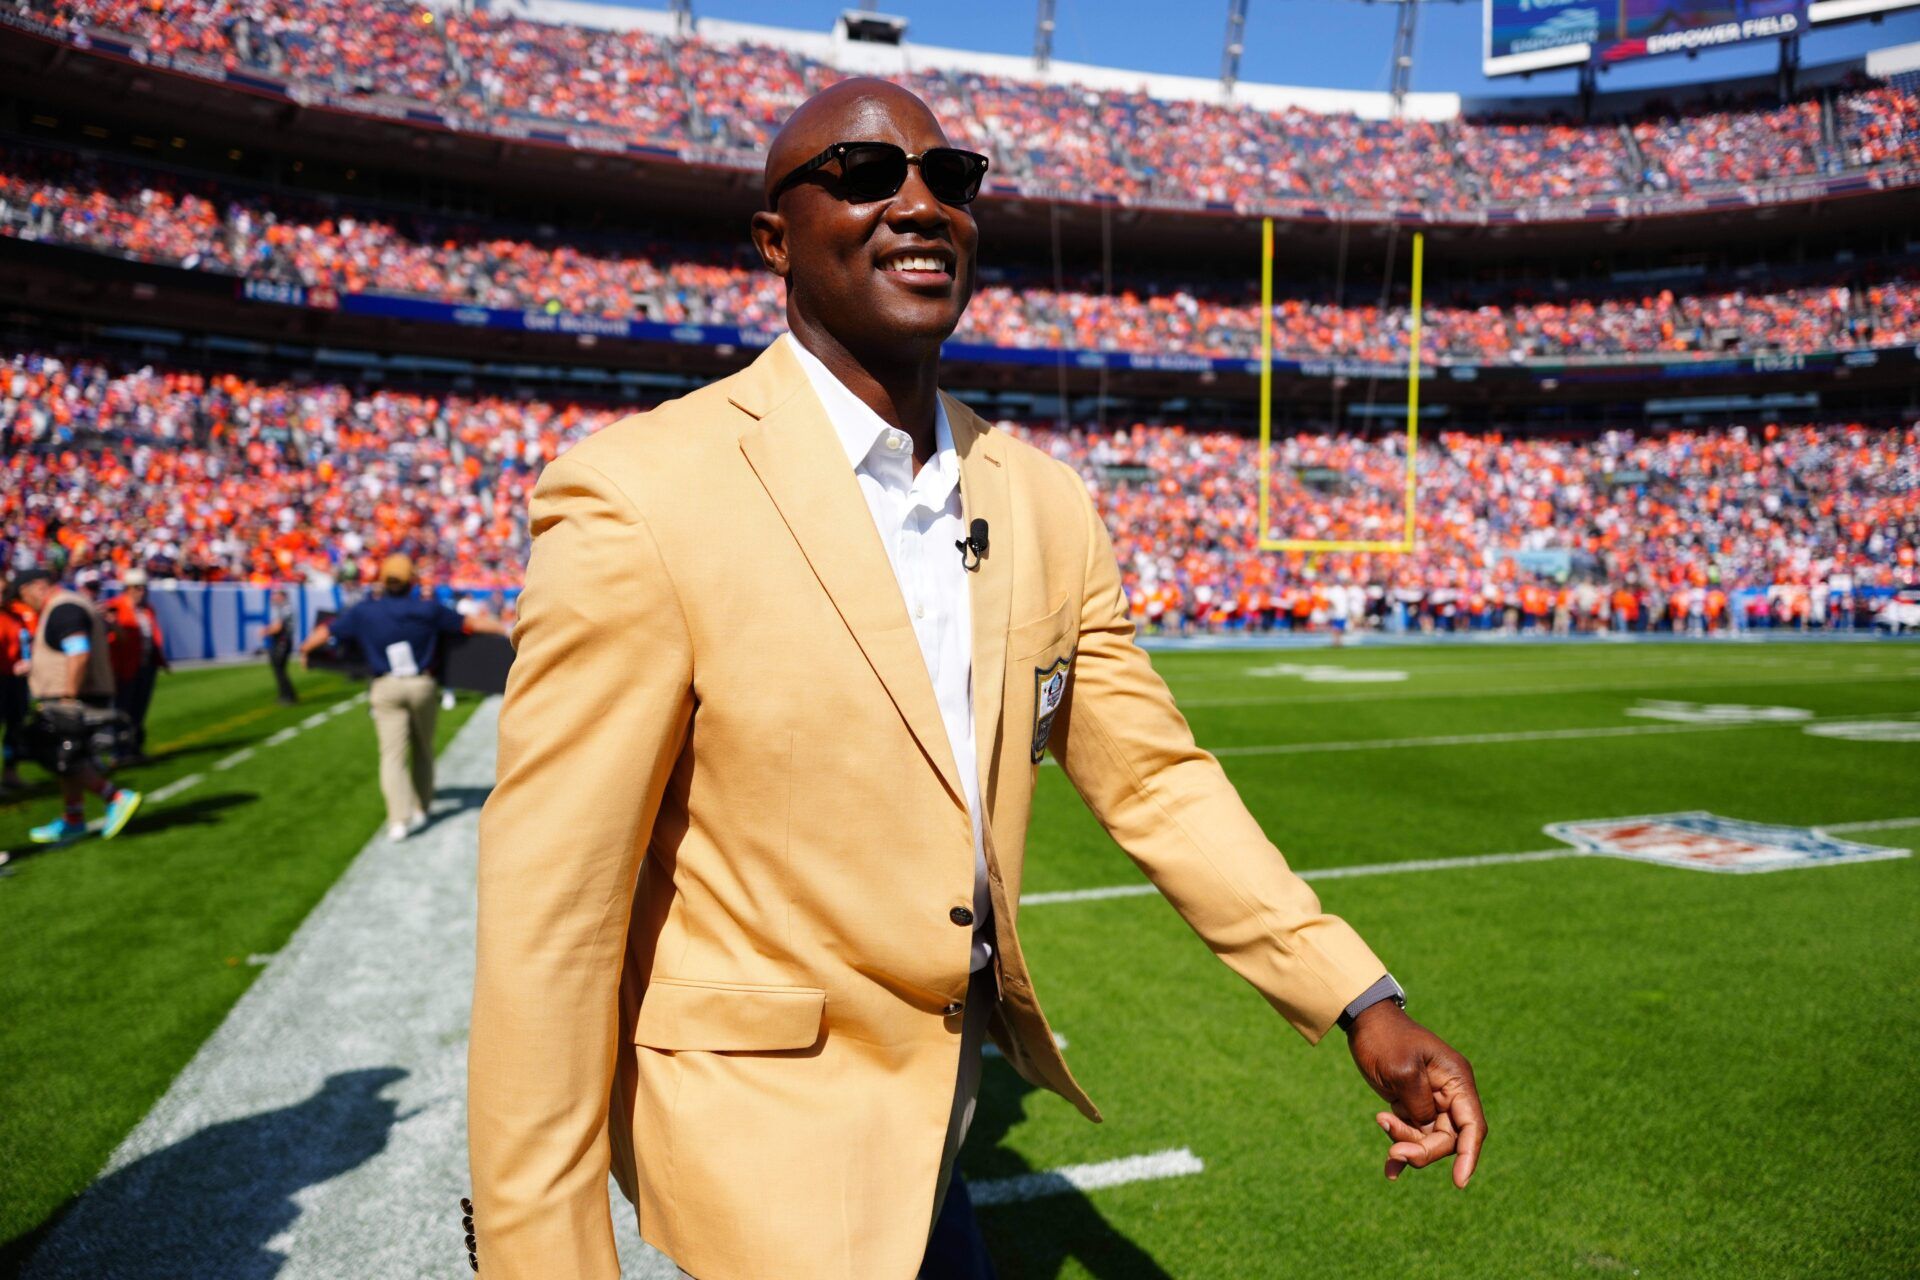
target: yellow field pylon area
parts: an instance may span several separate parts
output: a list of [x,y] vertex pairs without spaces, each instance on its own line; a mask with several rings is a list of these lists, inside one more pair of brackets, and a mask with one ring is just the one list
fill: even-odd
[[1415,523],[1424,235],[1414,232],[1412,260],[1412,322],[1408,374],[1403,534],[1398,540],[1271,539],[1269,535],[1271,480],[1271,427],[1273,221],[1263,218],[1261,276],[1261,343],[1259,429],[1260,435],[1258,547],[1262,550],[1306,552],[1412,552],[1415,544]]

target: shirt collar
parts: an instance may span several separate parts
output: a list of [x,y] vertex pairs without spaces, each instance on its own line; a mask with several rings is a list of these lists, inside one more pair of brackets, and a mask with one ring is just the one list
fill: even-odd
[[[853,469],[859,471],[893,428],[852,392],[821,361],[789,332],[778,340],[789,343],[825,411]],[[912,481],[931,506],[941,506],[959,480],[957,451],[944,402],[936,396],[936,430],[935,455]]]

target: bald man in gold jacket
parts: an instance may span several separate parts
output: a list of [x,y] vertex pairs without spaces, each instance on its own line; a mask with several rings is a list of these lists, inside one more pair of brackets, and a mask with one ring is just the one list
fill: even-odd
[[[1212,949],[1312,1043],[1382,981],[1386,966],[1286,867],[1135,643],[1111,542],[1078,474],[996,429],[935,387],[938,353],[972,290],[975,231],[965,173],[927,108],[895,85],[850,80],[801,107],[774,145],[755,241],[767,265],[788,280],[790,333],[740,373],[584,440],[547,468],[532,499],[534,543],[501,725],[498,780],[481,820],[479,952],[469,1061],[473,1253],[484,1280],[617,1280],[606,1175],[636,1204],[643,1236],[697,1280],[907,1280],[920,1270],[969,1092],[969,1025],[982,1025],[1021,1076],[1100,1118],[1055,1046],[1017,929],[1028,823],[1041,752],[1049,749],[1094,815]],[[956,464],[960,527],[988,531],[985,550],[965,548],[973,769],[965,778],[902,587],[820,390],[838,387],[873,410],[919,467]],[[1463,1184],[1482,1124],[1465,1061],[1383,999],[1348,1032],[1363,1075],[1395,1105],[1389,1171],[1454,1153]]]

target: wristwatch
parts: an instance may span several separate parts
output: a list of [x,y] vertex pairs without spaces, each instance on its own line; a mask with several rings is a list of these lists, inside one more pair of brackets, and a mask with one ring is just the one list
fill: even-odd
[[1337,1025],[1344,1031],[1351,1030],[1354,1020],[1365,1010],[1382,1001],[1391,1000],[1404,1010],[1406,1003],[1405,992],[1390,973],[1384,975],[1353,1001],[1349,1003],[1337,1020]]

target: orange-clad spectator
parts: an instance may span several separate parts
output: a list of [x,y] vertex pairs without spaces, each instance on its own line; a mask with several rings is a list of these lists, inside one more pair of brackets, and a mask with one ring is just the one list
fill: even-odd
[[136,567],[121,576],[122,592],[100,606],[109,630],[109,657],[115,680],[114,705],[132,721],[133,763],[145,758],[146,720],[159,672],[171,670],[165,651],[165,637],[159,619],[148,597],[148,574]]
[[25,784],[17,769],[24,754],[23,731],[30,704],[27,676],[27,646],[30,641],[32,620],[24,604],[16,599],[10,582],[0,598],[0,734],[0,791],[18,789]]

